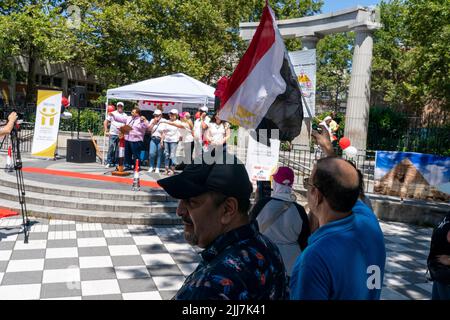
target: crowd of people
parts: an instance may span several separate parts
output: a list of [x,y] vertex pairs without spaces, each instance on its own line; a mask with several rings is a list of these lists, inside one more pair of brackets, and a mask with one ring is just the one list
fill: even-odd
[[[281,167],[272,175],[271,196],[259,198],[251,207],[252,186],[245,166],[233,155],[233,162],[208,164],[190,160],[206,151],[226,152],[226,144],[230,134],[230,127],[215,114],[210,118],[205,107],[200,108],[193,123],[188,112],[179,113],[177,109],[170,110],[168,119],[164,119],[161,109],[156,109],[150,122],[145,118],[138,107],[134,107],[129,117],[123,110],[123,103],[118,102],[116,111],[110,108],[104,124],[109,140],[107,167],[117,165],[117,144],[122,133],[125,138],[125,166],[132,170],[133,160],[142,158],[142,151],[149,148],[149,172],[158,172],[163,162],[168,177],[158,180],[158,184],[173,198],[179,199],[177,214],[183,221],[185,238],[188,243],[204,249],[200,254],[202,261],[173,298],[181,300],[204,300],[208,299],[245,300],[380,300],[385,270],[386,252],[383,234],[370,202],[364,193],[363,175],[352,162],[339,157],[335,154],[330,134],[331,120],[325,118],[320,131],[313,130],[312,136],[316,144],[322,148],[325,157],[316,162],[310,174],[303,182],[307,195],[308,212],[298,203],[293,191],[294,173],[290,167]],[[427,265],[433,285],[432,299],[450,300],[450,214],[434,229]],[[184,150],[183,169],[180,174],[174,175],[177,163],[176,150],[181,141]],[[10,134],[18,115],[12,111],[5,126],[0,129],[0,136]],[[150,145],[144,146],[144,135],[151,133]]]
[[[386,257],[384,237],[377,218],[372,209],[370,201],[365,194],[362,174],[351,161],[340,158],[335,155],[328,129],[323,126],[321,133],[313,130],[313,137],[326,156],[317,161],[309,177],[304,180],[306,190],[309,213],[298,203],[292,189],[295,174],[289,167],[280,167],[273,175],[271,196],[258,200],[250,211],[249,201],[252,188],[244,165],[236,159],[234,164],[191,164],[179,175],[159,180],[159,184],[174,198],[180,199],[177,213],[184,222],[185,239],[191,244],[205,249],[201,254],[202,260],[198,267],[187,279],[174,298],[182,300],[204,299],[259,300],[285,299],[298,300],[380,300],[384,277]],[[429,260],[429,264],[433,279],[433,299],[449,299],[450,231],[450,215],[434,231]]]
[[[250,199],[253,189],[244,165],[234,158],[234,163],[188,164],[180,174],[162,179],[157,181],[169,195],[180,200],[177,211],[183,222],[185,239],[191,244],[205,249],[201,253],[202,260],[197,268],[187,279],[173,299],[204,299],[259,300],[286,299],[314,300],[331,299],[380,299],[386,256],[384,237],[375,214],[361,199],[361,177],[354,165],[343,159],[337,157],[330,152],[314,166],[309,178],[305,180],[309,213],[297,202],[293,192],[294,172],[289,167],[280,167],[273,175],[271,196],[259,199],[250,210]],[[313,135],[324,150],[333,150],[327,129],[320,133],[315,131]]]
[[[202,106],[196,114],[193,123],[190,112],[180,112],[176,109],[171,109],[166,117],[163,113],[161,107],[154,110],[150,121],[141,115],[141,111],[137,106],[132,109],[130,117],[123,110],[124,103],[118,102],[116,107],[110,106],[104,124],[104,129],[109,139],[106,163],[106,168],[118,166],[118,147],[120,131],[124,134],[125,144],[125,151],[124,170],[133,170],[137,158],[142,162],[148,160],[149,164],[148,172],[161,173],[161,169],[165,169],[164,174],[173,175],[176,169],[182,169],[195,158],[206,152],[211,152],[214,148],[226,149],[226,144],[231,134],[229,123],[223,121],[214,113],[211,119],[208,115],[208,107]],[[177,151],[180,145],[183,149],[183,156],[177,158]],[[148,146],[144,143],[146,134],[150,136]],[[148,150],[148,159],[143,158]]]
[[[176,211],[183,221],[185,238],[189,244],[205,248],[201,253],[202,260],[197,268],[187,279],[174,298],[182,300],[203,299],[260,300],[284,299],[301,300],[379,300],[385,272],[386,252],[383,234],[370,202],[364,193],[363,175],[352,162],[336,156],[333,146],[333,136],[338,127],[331,117],[326,117],[320,125],[321,131],[313,130],[312,137],[326,156],[316,162],[310,174],[303,182],[307,195],[308,212],[297,202],[293,191],[294,171],[288,167],[279,167],[272,177],[271,195],[257,200],[251,208],[250,200],[253,189],[244,165],[233,155],[234,164],[205,163],[192,160],[206,152],[216,151],[226,153],[226,144],[230,134],[230,127],[215,114],[209,117],[207,107],[201,107],[192,121],[189,113],[171,109],[168,119],[164,119],[162,110],[156,109],[150,122],[141,115],[138,108],[133,108],[131,116],[126,116],[118,103],[118,110],[110,113],[104,125],[110,124],[108,162],[114,164],[116,133],[120,126],[128,126],[125,137],[127,145],[126,163],[131,169],[133,156],[138,159],[141,149],[149,147],[149,172],[158,172],[163,164],[169,177],[157,181],[170,196],[180,200]],[[450,216],[441,225],[441,231],[435,233],[434,238],[440,238],[442,244],[432,246],[428,267],[434,270],[433,298],[449,298],[449,286],[442,274],[450,268],[450,236]],[[178,161],[176,151],[180,142],[184,150],[183,161]],[[143,137],[146,132],[151,134],[149,146],[143,145]],[[183,170],[180,174],[174,175],[176,165],[181,165]],[[439,269],[435,265],[447,267]]]

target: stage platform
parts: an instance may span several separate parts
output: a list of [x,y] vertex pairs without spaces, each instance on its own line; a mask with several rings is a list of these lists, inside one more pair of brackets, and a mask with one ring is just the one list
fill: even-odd
[[[87,222],[164,225],[181,224],[181,220],[175,215],[177,201],[166,194],[155,181],[166,176],[155,173],[147,173],[146,168],[140,172],[140,191],[132,191],[133,177],[133,172],[127,177],[118,177],[111,174],[116,168],[106,168],[99,163],[67,163],[65,157],[54,159],[37,159],[23,154],[23,175],[25,184],[27,209],[30,216],[50,219],[71,220]],[[20,206],[17,189],[16,172],[6,172],[3,168],[0,172],[0,208],[12,210],[20,210]],[[4,168],[6,164],[6,153],[0,152],[0,167]]]

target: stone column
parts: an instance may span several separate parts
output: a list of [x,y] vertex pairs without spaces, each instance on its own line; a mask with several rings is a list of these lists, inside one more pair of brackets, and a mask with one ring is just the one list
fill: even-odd
[[302,38],[301,36],[301,41],[303,50],[314,49],[316,49],[317,43],[320,40],[319,37],[315,36],[303,36]]
[[371,29],[366,26],[359,26],[354,29],[356,36],[352,65],[352,69],[346,110],[345,131],[345,136],[349,138],[353,146],[360,150],[366,150],[369,115],[370,90],[371,65],[373,44],[372,33]]

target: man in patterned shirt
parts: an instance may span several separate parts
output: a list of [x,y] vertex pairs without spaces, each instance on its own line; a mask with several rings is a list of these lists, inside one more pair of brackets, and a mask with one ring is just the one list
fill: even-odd
[[245,166],[232,156],[233,164],[219,164],[189,164],[181,174],[157,181],[169,195],[180,200],[176,213],[183,219],[185,239],[192,245],[206,249],[200,253],[202,260],[196,269],[187,279],[174,298],[178,300],[271,300],[288,298],[288,289],[286,271],[277,247],[267,238],[260,233],[256,221],[249,222],[248,213],[252,188]]

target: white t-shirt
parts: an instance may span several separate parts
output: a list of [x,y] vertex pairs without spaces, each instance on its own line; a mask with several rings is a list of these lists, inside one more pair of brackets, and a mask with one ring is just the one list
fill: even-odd
[[224,123],[219,124],[219,125],[214,122],[212,122],[208,124],[209,135],[211,139],[211,143],[217,145],[221,145],[226,135],[226,127]]
[[[164,119],[160,119],[159,124],[157,123],[154,125],[151,131],[151,136],[153,137],[157,137],[161,138],[161,136],[163,132],[165,126],[163,122],[164,122]],[[150,122],[150,124],[154,123],[156,119],[152,119]]]
[[[202,130],[201,121],[200,117],[199,119],[195,120],[194,125],[194,129],[193,127],[194,133],[194,139],[198,141],[202,141],[202,137],[204,130]],[[211,119],[207,116],[206,116],[204,120],[204,121],[207,125],[209,124]]]
[[[113,117],[111,115],[107,115],[105,119],[111,123],[109,132],[111,136],[112,135],[119,135],[119,128],[123,126],[124,124],[125,123],[115,121]],[[120,113],[117,110],[112,112],[115,116],[122,116],[126,115],[124,112]]]
[[189,143],[194,141],[194,138],[192,134],[192,130],[190,128],[189,124],[186,122],[181,122],[185,129],[179,129],[180,132],[182,137],[182,141],[185,143]]
[[[159,125],[165,127],[162,129],[164,133],[164,141],[167,142],[179,142],[180,134],[180,130],[175,126],[167,124],[167,122],[171,122],[170,121],[166,121],[165,123]],[[176,120],[172,123],[181,124],[182,124],[180,120]]]

